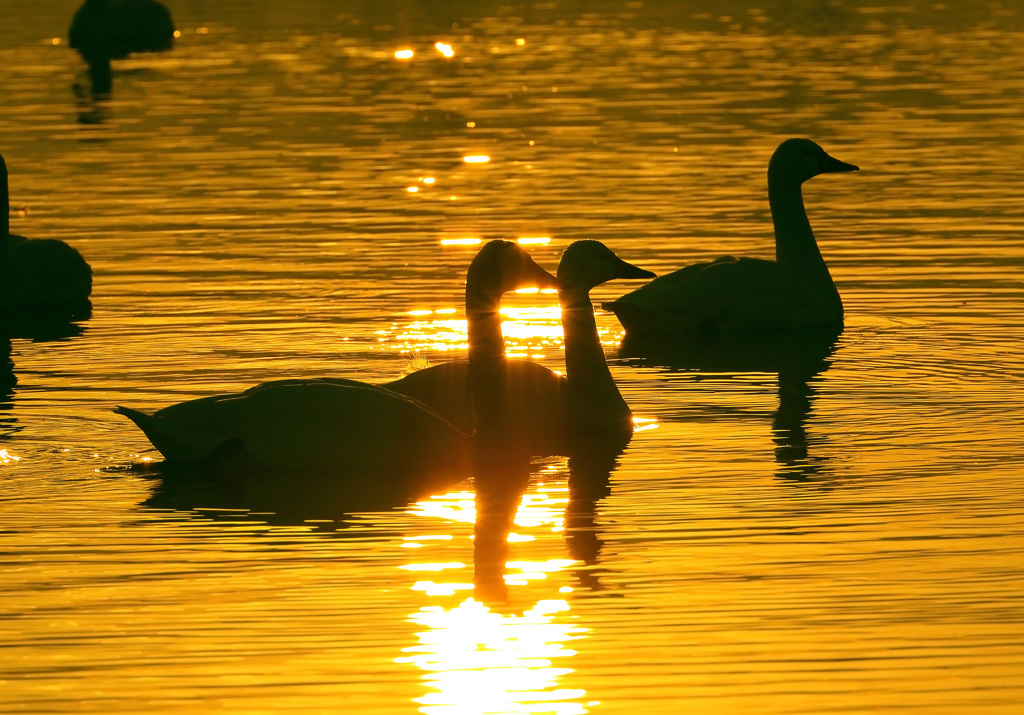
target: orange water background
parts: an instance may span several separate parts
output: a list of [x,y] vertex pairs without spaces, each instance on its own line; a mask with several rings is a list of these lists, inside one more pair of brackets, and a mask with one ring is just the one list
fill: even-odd
[[[1024,698],[1024,529],[1021,524],[1024,464],[1024,12],[1015,3],[849,2],[635,2],[173,2],[180,37],[172,53],[128,59],[115,67],[113,98],[103,106],[73,92],[82,68],[64,38],[76,2],[0,3],[0,147],[11,172],[12,232],[68,240],[95,269],[93,317],[59,334],[11,340],[15,385],[0,403],[0,710],[15,712],[157,712],[556,713],[1013,713]],[[473,484],[390,510],[348,511],[343,495],[250,501],[196,488],[179,491],[126,467],[156,455],[135,427],[109,410],[118,403],[149,409],[282,377],[342,376],[384,382],[417,364],[464,356],[463,277],[479,240],[517,238],[552,271],[564,246],[578,238],[600,238],[623,258],[659,273],[722,254],[773,255],[764,173],[773,148],[786,136],[808,136],[862,172],[814,179],[804,187],[809,216],[846,306],[847,328],[834,345],[807,359],[702,363],[621,354],[615,317],[598,314],[614,376],[644,426],[593,493],[570,493],[566,461],[535,462],[498,581],[483,589],[473,555]],[[512,350],[562,370],[561,335],[553,295],[523,294],[507,300],[506,332]],[[612,282],[593,291],[598,302],[634,287]]]

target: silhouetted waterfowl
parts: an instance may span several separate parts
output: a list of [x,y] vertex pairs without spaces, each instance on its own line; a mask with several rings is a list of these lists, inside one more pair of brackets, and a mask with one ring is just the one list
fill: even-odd
[[87,306],[91,288],[91,269],[79,252],[62,241],[54,239],[28,239],[22,236],[10,234],[8,170],[4,159],[0,155],[0,204],[3,216],[2,234],[6,238],[0,246],[0,297],[4,309],[25,312]]
[[78,51],[90,68],[94,94],[108,94],[112,88],[110,60],[124,58],[133,53],[166,51],[172,48],[175,30],[170,13],[164,5],[154,0],[86,0],[76,12],[69,29],[69,45]]
[[[589,293],[592,288],[615,278],[651,278],[654,274],[625,262],[597,240],[574,241],[564,252],[557,271],[565,343],[566,377],[562,376],[533,361],[507,359],[496,303],[483,310],[467,309],[470,337],[470,361],[489,360],[493,373],[492,382],[503,386],[505,422],[524,432],[534,454],[559,453],[575,435],[609,432],[630,435],[633,428],[630,410],[619,393],[607,365],[598,332]],[[425,402],[461,428],[468,430],[481,405],[471,402],[470,362],[454,361],[431,366],[390,383],[387,387]],[[495,400],[493,389],[488,395]]]
[[[471,439],[423,403],[387,389],[353,381],[312,379],[269,382],[241,393],[202,398],[164,408],[151,415],[120,406],[114,411],[130,418],[169,461],[272,471],[396,472],[402,474],[468,466],[471,453]],[[472,261],[467,277],[467,303],[478,301],[496,307],[503,293],[525,286],[556,286],[556,279],[538,266],[520,246],[510,242],[496,241],[486,244]]]
[[801,191],[802,183],[818,174],[855,171],[858,167],[833,158],[814,142],[806,139],[788,139],[780,144],[770,160],[768,171],[768,190],[776,241],[776,261],[726,256],[709,263],[695,264],[662,276],[639,289],[602,306],[615,313],[629,333],[651,334],[772,330],[830,326],[841,329],[843,322],[843,308],[840,296],[815,241],[804,207]]

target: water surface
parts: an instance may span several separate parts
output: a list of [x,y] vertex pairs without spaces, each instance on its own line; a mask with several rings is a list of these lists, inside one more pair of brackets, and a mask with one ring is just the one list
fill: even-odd
[[[91,319],[10,341],[15,384],[2,397],[0,708],[16,712],[233,712],[318,711],[460,713],[1014,713],[1024,695],[1022,482],[1024,470],[1024,216],[1019,189],[1024,183],[1024,14],[1013,4],[719,2],[711,13],[697,3],[411,3],[172,3],[181,36],[173,52],[116,64],[112,100],[97,105],[83,91],[80,63],[63,38],[76,1],[0,7],[1,149],[11,171],[12,231],[72,242],[96,272]],[[368,509],[337,488],[254,488],[244,495],[203,483],[175,483],[127,469],[157,454],[113,405],[153,408],[285,377],[341,376],[385,382],[416,364],[464,356],[463,278],[479,239],[519,238],[548,269],[571,240],[596,237],[632,262],[660,273],[721,254],[773,255],[764,176],[771,151],[786,136],[809,136],[862,172],[817,178],[804,186],[809,215],[846,306],[847,328],[836,341],[770,344],[759,350],[632,349],[612,315],[598,315],[616,380],[637,415],[648,420],[616,463],[537,461],[508,537],[477,516],[471,481],[415,503]],[[512,296],[505,324],[511,350],[562,370],[561,334],[550,294]],[[615,282],[593,291],[598,303],[632,288]]]

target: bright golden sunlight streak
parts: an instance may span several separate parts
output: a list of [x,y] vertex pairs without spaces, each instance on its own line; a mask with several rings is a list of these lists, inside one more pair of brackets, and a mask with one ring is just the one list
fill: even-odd
[[[506,340],[507,355],[514,357],[536,356],[561,347],[563,340],[560,309],[556,303],[555,290],[531,288],[518,291],[526,297],[531,294],[551,301],[550,305],[510,305],[501,308],[503,334]],[[393,323],[391,330],[380,332],[384,349],[405,352],[439,351],[444,352],[468,349],[468,334],[466,320],[455,315],[463,311],[448,307],[433,310],[425,308],[411,310],[406,313],[413,320]]]
[[656,429],[660,426],[655,418],[648,418],[633,416],[634,428],[634,432],[648,431]]
[[444,57],[449,58],[453,57],[455,53],[451,45],[446,44],[442,42],[435,43],[435,47]]
[[[397,567],[417,579],[410,588],[427,602],[408,618],[420,628],[414,644],[404,648],[395,662],[420,667],[427,692],[414,700],[421,705],[418,711],[432,715],[465,715],[480,713],[556,713],[560,715],[575,715],[589,712],[584,690],[560,687],[560,678],[573,671],[569,661],[577,652],[569,645],[587,632],[570,618],[571,604],[564,598],[574,590],[565,580],[575,561],[565,558],[530,558],[533,553],[548,553],[555,544],[564,553],[561,543],[568,489],[564,482],[537,483],[524,495],[515,515],[515,531],[509,535],[510,557],[504,564],[503,580],[509,592],[502,606],[492,607],[469,595],[471,564],[443,559],[429,560],[429,550],[453,548],[442,534],[414,538],[428,549],[406,552],[418,560]],[[464,541],[476,516],[473,492],[457,491],[419,502],[409,509],[415,515],[444,523]]]
[[394,55],[396,59],[411,59],[414,55],[414,51],[410,49],[403,49],[395,52]]
[[409,655],[395,659],[399,663],[413,664],[425,671],[423,678],[434,691],[414,700],[421,704],[420,711],[432,715],[468,715],[472,713],[529,713],[540,712],[570,715],[586,713],[587,709],[578,701],[586,694],[583,690],[558,688],[558,679],[573,670],[562,664],[576,652],[565,645],[584,629],[555,619],[569,611],[570,605],[562,599],[541,600],[521,614],[500,614],[469,597],[453,608],[425,607],[409,619],[426,630],[416,633],[420,643],[402,650]]

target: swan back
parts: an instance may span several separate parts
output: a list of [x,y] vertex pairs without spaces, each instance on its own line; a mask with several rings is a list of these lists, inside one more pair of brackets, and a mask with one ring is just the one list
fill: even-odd
[[154,0],[85,0],[73,17],[69,30],[69,47],[78,50],[86,62],[101,58],[112,59],[121,59],[132,53],[147,52],[157,52],[172,49],[175,30],[171,14],[163,4]]

